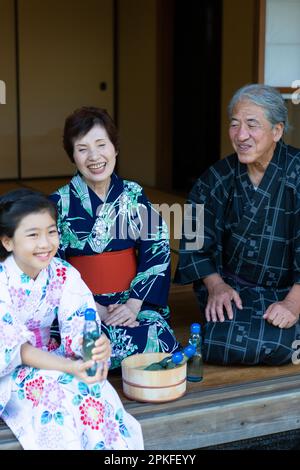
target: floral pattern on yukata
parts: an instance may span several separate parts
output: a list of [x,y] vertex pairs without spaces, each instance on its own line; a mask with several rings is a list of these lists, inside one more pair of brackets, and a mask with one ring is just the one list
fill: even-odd
[[[130,297],[142,300],[141,312],[138,317],[139,326],[134,328],[119,326],[115,328],[102,323],[103,332],[110,338],[112,346],[111,369],[119,367],[124,358],[134,353],[153,352],[172,352],[178,349],[179,345],[170,324],[170,311],[167,305],[170,281],[170,254],[168,228],[158,212],[147,198],[142,187],[135,182],[121,179],[114,173],[111,178],[111,182],[106,199],[102,201],[86,184],[78,172],[67,185],[59,189],[50,197],[57,206],[59,218],[58,223],[61,243],[58,254],[64,259],[74,256],[89,255],[100,253],[118,251],[132,248],[136,250],[138,263],[136,276],[132,280],[129,290],[118,292],[110,292],[94,295],[95,301],[104,306],[119,303],[125,303]],[[59,341],[55,325],[51,331]]]
[[[20,350],[23,343],[28,342],[40,349],[70,358],[81,358],[80,340],[82,336],[85,308],[96,308],[92,294],[82,280],[78,272],[66,262],[57,258],[53,259],[48,267],[41,271],[35,281],[23,274],[11,256],[0,265],[0,415],[18,438],[24,449],[143,449],[142,433],[139,423],[125,411],[117,394],[108,381],[89,386],[72,375],[53,370],[42,370],[22,365]],[[50,336],[50,327],[56,317],[60,329],[61,343],[59,347],[53,345]]]

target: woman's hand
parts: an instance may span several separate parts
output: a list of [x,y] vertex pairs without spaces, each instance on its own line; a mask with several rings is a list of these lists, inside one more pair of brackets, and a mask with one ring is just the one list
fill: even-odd
[[107,307],[109,314],[109,318],[105,321],[106,325],[116,326],[120,326],[135,327],[139,325],[139,323],[136,319],[140,309],[142,302],[136,299],[130,299],[124,304],[112,304]]
[[209,293],[207,305],[205,311],[205,316],[207,321],[212,321],[214,322],[219,321],[223,322],[225,320],[224,313],[224,307],[230,320],[233,319],[233,312],[231,302],[234,301],[237,308],[242,309],[242,302],[240,297],[236,290],[233,289],[230,285],[226,284],[218,274],[213,274],[213,275],[206,277],[204,281]]
[[107,320],[109,316],[109,311],[108,313],[107,307],[106,307],[102,305],[97,302],[95,302],[98,314],[101,320],[102,321],[106,323],[106,319]]
[[106,361],[98,365],[95,376],[87,376],[87,370],[94,365],[94,361],[91,360],[84,362],[80,359],[78,360],[74,360],[70,361],[70,369],[69,373],[87,384],[91,384],[99,382],[104,380],[107,378],[108,370],[108,365]]
[[289,328],[293,326],[299,320],[299,315],[292,313],[291,309],[292,305],[287,301],[283,300],[270,305],[262,317],[266,320],[271,324],[280,328]]

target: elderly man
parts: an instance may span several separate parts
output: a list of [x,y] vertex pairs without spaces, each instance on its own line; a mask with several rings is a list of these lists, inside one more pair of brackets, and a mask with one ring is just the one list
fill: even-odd
[[247,364],[262,363],[276,365],[283,364],[291,361],[294,340],[299,338],[300,286],[300,151],[285,144],[282,137],[288,126],[287,108],[278,90],[266,85],[252,84],[239,89],[234,95],[228,107],[230,122],[229,134],[235,153],[213,165],[199,178],[192,189],[188,199],[193,215],[198,204],[204,204],[204,229],[203,246],[198,249],[188,249],[191,239],[184,233],[181,241],[180,256],[174,281],[184,284],[192,282],[202,310],[206,318],[203,353],[207,362],[222,364],[242,363]]

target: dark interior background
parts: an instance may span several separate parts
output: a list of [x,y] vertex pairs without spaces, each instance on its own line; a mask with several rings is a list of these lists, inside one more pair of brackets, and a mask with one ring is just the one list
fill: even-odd
[[202,172],[220,158],[220,111],[221,89],[221,50],[222,28],[222,0],[204,0],[200,1],[190,0],[174,0],[174,45],[173,104],[174,108],[173,117],[173,189],[177,191],[188,191]]

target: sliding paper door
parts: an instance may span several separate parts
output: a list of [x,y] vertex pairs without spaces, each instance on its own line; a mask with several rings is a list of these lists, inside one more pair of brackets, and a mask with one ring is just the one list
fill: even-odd
[[113,0],[18,0],[19,69],[20,73],[20,123],[21,145],[21,178],[69,175],[73,172],[73,168],[62,148],[62,134],[65,117],[75,109],[84,105],[92,105],[106,108],[111,114],[113,110]]

